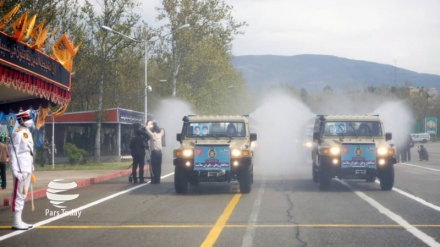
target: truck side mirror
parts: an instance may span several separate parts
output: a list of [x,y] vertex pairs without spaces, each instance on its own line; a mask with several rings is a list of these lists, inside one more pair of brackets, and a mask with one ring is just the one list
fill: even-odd
[[313,135],[313,140],[315,141],[319,141],[320,139],[320,133],[318,132],[314,132]]
[[178,133],[176,136],[176,140],[179,142],[181,142],[181,133]]
[[392,133],[387,132],[385,135],[385,140],[388,141],[392,139]]
[[256,141],[257,139],[257,134],[255,133],[251,133],[250,135],[250,139],[251,143],[252,141]]

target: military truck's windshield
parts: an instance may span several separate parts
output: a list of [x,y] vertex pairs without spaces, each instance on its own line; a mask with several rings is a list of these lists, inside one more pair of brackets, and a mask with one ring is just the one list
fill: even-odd
[[245,123],[241,122],[192,122],[187,124],[183,134],[187,137],[246,137],[246,132]]
[[377,121],[342,121],[340,122],[326,122],[324,126],[324,136],[366,136],[370,137],[379,136],[383,136],[382,132],[381,123]]

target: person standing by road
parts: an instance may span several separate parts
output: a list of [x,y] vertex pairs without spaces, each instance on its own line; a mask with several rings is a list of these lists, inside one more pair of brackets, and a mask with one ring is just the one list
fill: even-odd
[[160,128],[159,127],[156,122],[149,120],[146,125],[148,125],[146,129],[148,134],[150,138],[151,163],[152,170],[151,173],[152,178],[151,181],[152,184],[159,184],[160,182],[161,176],[162,154],[162,138],[164,134],[164,130]]
[[4,136],[1,136],[0,139],[0,171],[1,185],[2,189],[6,189],[7,184],[6,171],[6,166],[9,161],[9,152],[7,144],[8,140],[7,141],[8,138]]
[[143,137],[142,132],[139,128],[135,133],[135,136],[131,139],[130,144],[131,153],[133,160],[132,170],[132,174],[133,182],[136,183],[138,182],[136,175],[137,171],[136,171],[139,166],[139,183],[144,183],[144,167],[146,150],[147,146],[145,142]]
[[11,137],[9,145],[9,149],[11,170],[14,178],[13,181],[13,187],[11,207],[13,216],[12,230],[27,230],[34,227],[22,221],[22,214],[28,189],[31,181],[31,177],[34,170],[33,160],[34,162],[34,144],[32,135],[29,129],[34,124],[30,116],[30,110],[24,111],[20,110],[16,115],[19,126],[16,130],[11,133]]
[[410,162],[411,160],[411,152],[410,152],[412,147],[414,146],[414,141],[413,143],[411,135],[408,134],[406,137],[406,139],[402,149],[403,153],[402,154],[402,162]]
[[48,139],[44,139],[43,144],[43,151],[41,167],[45,167],[44,166],[46,162],[50,162],[51,161],[50,154],[50,145],[47,140]]

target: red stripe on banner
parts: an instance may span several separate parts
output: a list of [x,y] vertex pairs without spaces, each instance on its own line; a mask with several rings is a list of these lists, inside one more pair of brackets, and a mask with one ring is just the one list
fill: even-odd
[[47,99],[57,104],[65,105],[70,101],[71,97],[70,92],[54,85],[43,80],[39,78],[33,76],[0,64],[0,85],[2,84],[8,87],[11,85],[18,91],[24,92],[30,95],[35,95],[41,98]]
[[18,183],[18,179],[14,177],[14,185],[13,196],[11,204],[12,212],[15,212],[15,205],[17,194]]

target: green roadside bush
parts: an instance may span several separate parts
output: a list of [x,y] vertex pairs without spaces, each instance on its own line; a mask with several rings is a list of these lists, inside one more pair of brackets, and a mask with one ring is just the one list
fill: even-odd
[[84,150],[77,147],[76,146],[76,145],[70,143],[66,143],[64,146],[64,152],[69,161],[69,162],[71,165],[78,164],[85,164],[86,162],[86,158],[87,152]]

